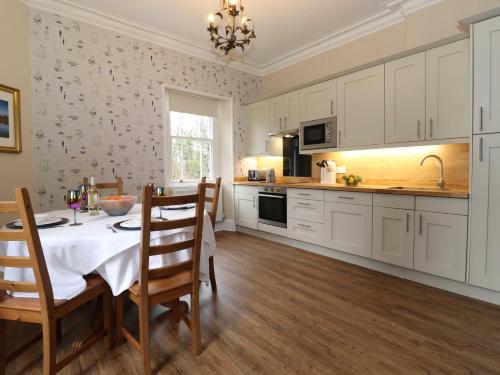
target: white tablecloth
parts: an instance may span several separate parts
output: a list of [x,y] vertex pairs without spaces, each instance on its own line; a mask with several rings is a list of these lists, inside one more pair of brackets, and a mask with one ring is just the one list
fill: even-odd
[[[87,213],[78,213],[77,219],[84,225],[58,227],[38,230],[54,294],[54,299],[70,299],[76,296],[86,288],[86,283],[83,276],[96,271],[108,282],[114,295],[118,295],[136,282],[139,277],[140,231],[117,230],[116,234],[106,226],[110,225],[141,213],[141,205],[137,203],[127,216],[111,217],[101,211],[99,216],[91,216]],[[203,230],[200,263],[200,281],[209,282],[209,257],[213,255],[216,247],[214,233],[209,216],[205,211]],[[21,256],[27,256],[28,252],[25,242],[0,242],[0,255]],[[24,281],[35,281],[32,269],[5,268],[5,280]],[[162,210],[163,216],[170,219],[190,217],[194,216],[194,209],[187,210]],[[68,218],[72,222],[72,210],[62,210],[47,213],[54,216]],[[152,239],[181,231],[192,231],[192,227],[181,230],[175,230],[159,232],[152,232]],[[162,256],[150,257],[150,268],[156,268],[164,265]],[[34,296],[26,293],[14,293],[15,296],[28,297]],[[159,209],[153,209],[153,215],[158,217]]]

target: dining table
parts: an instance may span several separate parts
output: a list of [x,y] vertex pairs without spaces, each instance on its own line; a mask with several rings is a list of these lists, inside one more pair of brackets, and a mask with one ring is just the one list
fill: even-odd
[[[47,215],[68,219],[69,223],[49,228],[39,229],[38,231],[55,299],[69,300],[83,291],[87,286],[84,276],[93,273],[98,273],[109,285],[115,297],[138,281],[140,269],[140,246],[141,230],[131,230],[117,229],[116,223],[131,219],[138,219],[141,214],[142,204],[136,204],[126,216],[110,216],[103,211],[99,211],[99,215],[92,216],[86,212],[79,212],[77,218],[81,225],[75,226],[69,225],[73,219],[73,213],[70,209],[47,212]],[[202,241],[200,255],[200,282],[209,283],[209,257],[214,255],[216,248],[215,236],[210,217],[205,210],[203,221]],[[28,256],[28,250],[25,242],[11,241],[9,242],[0,242],[0,255],[17,256]],[[6,267],[4,271],[4,279],[16,281],[35,281],[32,269]],[[195,213],[195,208],[172,210],[161,210],[161,216],[166,220],[172,220],[193,217]],[[193,232],[193,227],[172,230],[151,232],[151,241],[180,232]],[[168,264],[167,254],[150,257],[150,269],[158,268]],[[18,297],[36,297],[36,294],[15,292],[11,295]],[[154,208],[152,214],[158,221],[159,208]]]

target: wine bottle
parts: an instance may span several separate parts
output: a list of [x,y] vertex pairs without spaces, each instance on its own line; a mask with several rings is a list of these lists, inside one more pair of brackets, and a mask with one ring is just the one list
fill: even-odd
[[93,175],[90,179],[90,186],[88,192],[88,209],[90,216],[94,216],[99,214],[99,210],[97,202],[99,197],[99,194],[97,189],[95,185],[95,178]]

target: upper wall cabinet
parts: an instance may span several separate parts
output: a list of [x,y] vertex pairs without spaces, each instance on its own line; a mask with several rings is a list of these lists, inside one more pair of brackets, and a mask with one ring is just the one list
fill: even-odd
[[[469,69],[469,38],[426,51],[426,134],[428,140],[470,137],[469,96],[470,88]],[[500,41],[499,43],[499,54],[500,52]]]
[[496,17],[479,23],[474,25],[473,31],[474,43],[474,132],[476,134],[500,132],[500,17]]
[[384,65],[382,64],[338,78],[337,83],[338,87],[337,94],[338,105],[337,109],[338,123],[338,138],[340,147],[346,147],[384,144]]
[[337,83],[335,79],[328,81],[313,85],[299,90],[300,114],[300,122],[304,122],[319,119],[330,117],[336,115],[336,93]]
[[270,133],[276,133],[287,130],[299,128],[300,121],[299,120],[298,91],[294,91],[289,93],[275,97],[269,100],[270,112]]
[[425,87],[426,61],[425,52],[405,57],[385,64],[385,142],[390,143],[409,142],[414,141],[425,140]]
[[269,153],[269,117],[269,101],[261,101],[248,105],[244,107],[244,114],[246,130],[247,152],[248,155],[265,155]]

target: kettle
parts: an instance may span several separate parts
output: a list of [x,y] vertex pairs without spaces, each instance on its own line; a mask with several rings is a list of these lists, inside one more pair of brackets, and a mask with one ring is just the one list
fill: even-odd
[[275,172],[274,168],[268,168],[266,171],[266,182],[271,183],[275,183],[276,179]]

